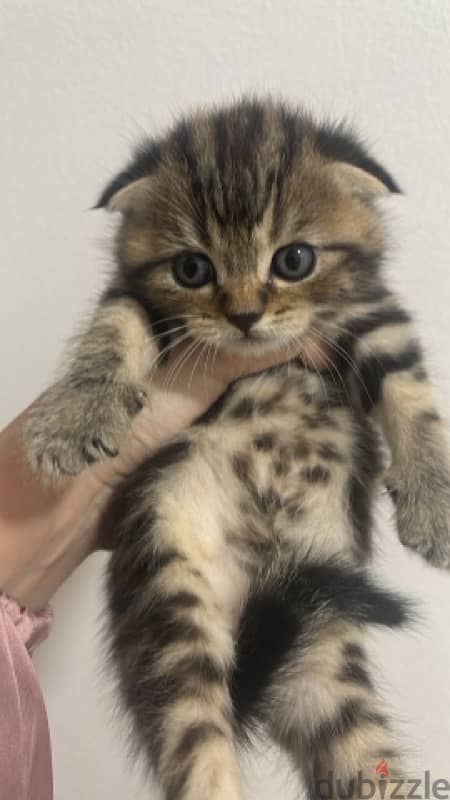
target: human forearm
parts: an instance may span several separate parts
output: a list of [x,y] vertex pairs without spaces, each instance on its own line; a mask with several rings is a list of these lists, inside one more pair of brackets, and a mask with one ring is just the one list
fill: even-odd
[[24,415],[20,415],[0,435],[0,588],[15,597],[19,602],[33,610],[42,608],[59,586],[95,546],[99,516],[108,498],[108,489],[100,484],[88,471],[58,487],[44,486],[37,476],[33,475],[26,459],[21,435]]
[[165,444],[178,431],[190,423],[202,407],[192,398],[190,402],[184,397],[177,398],[176,392],[170,394],[157,392],[153,409],[146,408],[134,423],[129,440],[119,457],[85,470],[77,476],[57,485],[46,484],[30,469],[23,441],[23,425],[29,410],[18,417],[0,434],[0,588],[31,610],[38,610],[44,606],[59,587],[73,571],[92,551],[101,547],[101,519],[115,485],[141,460]]

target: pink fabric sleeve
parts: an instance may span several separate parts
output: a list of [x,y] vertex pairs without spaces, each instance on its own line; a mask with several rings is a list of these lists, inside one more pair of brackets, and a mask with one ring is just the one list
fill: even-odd
[[34,614],[20,607],[15,601],[0,592],[0,800],[53,800],[53,782],[48,722],[43,698],[36,673],[31,660],[31,655],[35,647],[46,638],[52,621],[50,608]]

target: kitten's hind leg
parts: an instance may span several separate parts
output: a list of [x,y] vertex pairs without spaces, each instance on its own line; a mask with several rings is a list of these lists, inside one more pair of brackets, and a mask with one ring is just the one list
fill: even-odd
[[279,742],[292,758],[303,777],[311,800],[370,797],[376,800],[388,800],[399,782],[406,779],[401,754],[388,718],[372,684],[358,630],[345,629],[331,631],[304,654],[299,665],[297,679],[291,678],[289,686],[278,690],[284,697],[284,713],[273,720],[272,730]]
[[[166,800],[242,800],[240,772],[236,748],[228,677],[234,660],[234,635],[232,622],[218,587],[217,573],[208,556],[207,539],[213,538],[211,517],[202,549],[202,524],[189,497],[186,473],[180,473],[171,483],[171,490],[160,494],[143,479],[144,464],[137,478],[129,478],[129,489],[123,489],[116,547],[112,555],[109,576],[111,651],[123,700],[133,722],[133,738],[160,781]],[[183,446],[173,445],[164,452],[165,463],[182,459]],[[149,479],[159,471],[157,457],[149,462]],[[227,578],[222,559],[218,569]]]
[[[276,742],[288,753],[305,782],[310,800],[370,797],[377,799],[390,797],[395,783],[378,786],[379,770],[386,764],[393,781],[404,777],[401,751],[370,676],[362,643],[363,623],[374,622],[390,626],[404,622],[404,610],[396,597],[375,588],[359,573],[337,565],[313,565],[301,567],[285,581],[270,585],[248,604],[240,631],[234,692],[236,711],[244,723],[262,725]],[[367,794],[370,781],[373,794]]]

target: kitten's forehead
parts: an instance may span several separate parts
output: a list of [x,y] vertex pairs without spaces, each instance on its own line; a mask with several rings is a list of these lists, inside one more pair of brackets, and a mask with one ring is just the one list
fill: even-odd
[[[374,193],[381,188],[398,191],[393,179],[367,152],[358,140],[342,126],[318,125],[303,111],[272,100],[244,100],[226,107],[198,112],[185,117],[162,138],[144,143],[126,169],[116,176],[102,194],[98,205],[122,211],[125,217],[119,256],[127,256],[132,264],[184,249],[199,249],[208,253],[220,251],[220,260],[229,270],[252,267],[264,249],[280,245],[312,231],[319,245],[325,228],[328,236],[355,232],[363,238],[375,216],[367,204],[361,216],[360,195]],[[341,166],[338,180],[333,166]]]
[[199,211],[207,210],[216,224],[222,228],[246,228],[250,230],[260,225],[269,206],[281,191],[284,183],[301,151],[305,133],[302,129],[300,116],[282,109],[274,109],[271,105],[254,102],[241,104],[211,113],[200,113],[181,123],[175,130],[169,140],[169,150],[172,158],[185,166],[190,189]]

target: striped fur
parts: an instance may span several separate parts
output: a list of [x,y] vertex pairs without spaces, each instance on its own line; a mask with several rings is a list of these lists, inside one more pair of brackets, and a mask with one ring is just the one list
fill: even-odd
[[[168,800],[238,800],[242,794],[237,748],[249,730],[263,731],[285,748],[305,780],[311,800],[320,796],[329,772],[346,787],[346,796],[357,797],[356,776],[375,778],[375,765],[384,757],[394,778],[404,774],[403,757],[390,722],[381,711],[375,683],[364,652],[364,633],[369,624],[400,626],[408,616],[404,602],[372,584],[366,571],[371,549],[372,506],[383,472],[379,438],[371,419],[379,423],[392,455],[386,481],[395,504],[401,541],[437,566],[450,567],[450,474],[446,437],[410,315],[386,287],[381,268],[386,238],[377,205],[383,192],[399,191],[393,179],[345,128],[318,125],[305,114],[272,101],[245,100],[227,108],[192,114],[159,139],[143,144],[130,164],[104,190],[98,205],[122,212],[116,247],[117,271],[84,335],[79,338],[58,381],[36,404],[25,431],[31,463],[56,479],[115,455],[151,387],[152,365],[180,340],[199,341],[206,356],[220,346],[232,352],[258,353],[294,340],[312,352],[320,341],[330,346],[334,358],[321,376],[295,362],[239,381],[180,439],[143,464],[116,493],[109,522],[114,548],[108,576],[111,652],[125,709],[132,717],[136,741],[158,775]],[[274,253],[292,242],[307,243],[315,252],[315,268],[303,281],[284,281],[270,268]],[[172,269],[175,258],[185,252],[202,254],[213,266],[213,280],[196,290],[179,285]],[[232,322],[245,314],[256,321],[249,337]]]
[[[108,576],[110,610],[109,639],[124,707],[130,712],[138,740],[169,798],[242,798],[236,752],[239,743],[254,730],[269,734],[288,751],[310,788],[311,796],[331,769],[340,781],[350,781],[360,771],[368,777],[381,759],[389,757],[393,776],[401,774],[402,753],[388,719],[378,711],[381,706],[360,645],[367,625],[399,626],[408,619],[408,607],[401,599],[374,586],[363,568],[370,548],[370,515],[380,464],[378,441],[328,376],[319,377],[292,365],[235,384],[213,422],[201,421],[181,439],[145,462],[118,492],[110,512],[116,539]],[[362,494],[355,494],[353,486],[362,459],[367,466]],[[362,505],[367,523],[363,537],[354,522],[360,519]],[[321,427],[304,421],[321,417]],[[274,402],[282,388],[283,401]],[[285,469],[276,468],[283,457]]]

